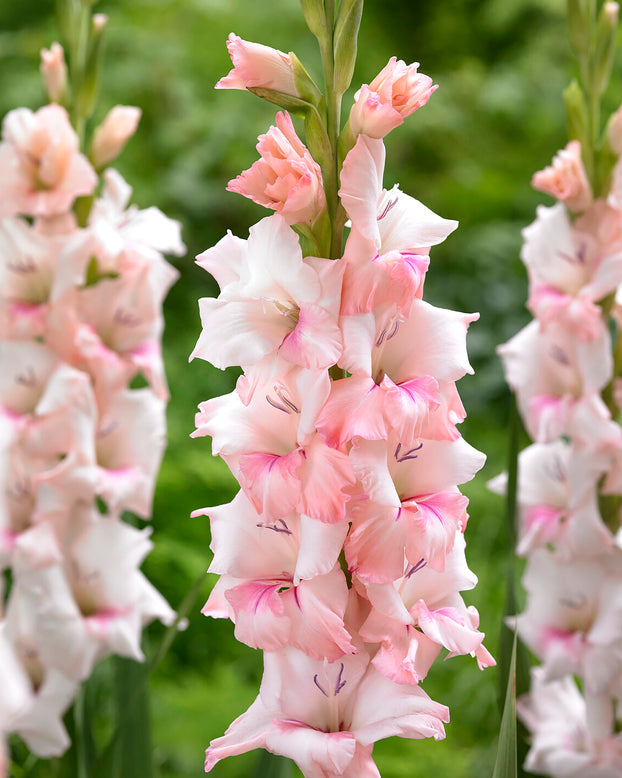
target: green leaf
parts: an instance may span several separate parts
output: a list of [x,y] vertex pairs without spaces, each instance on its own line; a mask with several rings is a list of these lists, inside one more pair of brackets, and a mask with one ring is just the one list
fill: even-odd
[[86,681],[80,689],[73,706],[73,713],[77,769],[77,778],[90,778],[96,753],[92,727],[92,712],[90,702],[89,685]]
[[261,750],[250,778],[293,778],[294,774],[291,760],[273,754],[265,750]]
[[515,632],[513,643],[513,647],[505,699],[503,714],[501,722],[496,760],[492,778],[517,778],[518,774],[517,761],[516,701],[516,667],[517,637]]
[[145,665],[134,660],[115,656],[115,693],[118,721],[124,720],[124,725],[120,731],[117,741],[118,752],[117,771],[118,778],[131,778],[138,776],[149,778],[153,776],[152,748],[148,691],[146,682],[148,669]]

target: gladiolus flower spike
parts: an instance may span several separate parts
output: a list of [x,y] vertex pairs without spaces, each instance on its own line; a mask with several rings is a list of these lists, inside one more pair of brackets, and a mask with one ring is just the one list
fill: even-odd
[[[495,664],[482,642],[478,614],[460,595],[477,581],[465,562],[466,499],[458,489],[483,466],[484,457],[461,438],[457,426],[466,417],[455,384],[470,369],[465,334],[477,315],[436,308],[422,299],[431,246],[440,243],[457,227],[396,187],[384,189],[384,136],[427,100],[435,89],[429,78],[393,58],[377,78],[360,90],[345,129],[338,127],[344,68],[337,76],[322,29],[345,30],[355,17],[339,18],[356,3],[342,3],[336,20],[326,20],[323,3],[308,2],[303,7],[323,52],[327,88],[325,125],[307,125],[307,148],[287,112],[277,113],[275,126],[259,138],[260,159],[227,186],[274,212],[254,225],[244,240],[229,233],[196,259],[218,281],[220,294],[200,301],[202,330],[192,354],[222,368],[239,364],[244,371],[232,393],[202,402],[197,413],[195,436],[212,436],[212,450],[224,459],[241,487],[232,503],[195,511],[210,518],[213,556],[209,571],[220,576],[202,613],[234,622],[236,639],[264,652],[264,676],[257,700],[207,749],[205,767],[208,772],[223,758],[260,747],[295,760],[305,776],[379,776],[371,755],[374,741],[390,736],[443,738],[450,711],[427,696],[421,685],[440,651],[474,656],[481,668]],[[294,77],[298,60],[261,44],[250,44],[231,34],[228,45],[235,69],[216,86],[268,91],[301,99]],[[351,228],[342,251],[343,228],[347,219]],[[342,36],[338,57],[349,63]]]

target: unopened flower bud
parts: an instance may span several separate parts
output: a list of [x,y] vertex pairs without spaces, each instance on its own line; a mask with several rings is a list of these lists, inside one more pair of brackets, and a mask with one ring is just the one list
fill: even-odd
[[49,49],[42,49],[40,53],[41,57],[40,71],[42,76],[46,92],[52,102],[61,103],[63,100],[67,85],[67,68],[64,56],[63,48],[58,42],[54,42]]
[[613,63],[619,10],[618,2],[606,2],[600,11],[596,33],[594,52],[594,64],[593,87],[597,94],[603,94],[608,84]]
[[587,131],[588,121],[582,92],[577,81],[573,80],[563,93],[568,131],[569,137],[578,140],[584,144],[587,140]]
[[406,64],[392,56],[389,62],[369,85],[363,85],[355,97],[355,102],[350,115],[350,126],[355,135],[362,134],[376,138],[382,138],[393,129],[403,123],[404,118],[425,104],[437,87],[429,76],[417,72],[419,63]]
[[138,107],[117,105],[110,110],[102,123],[95,131],[92,143],[90,157],[96,169],[101,169],[118,157],[130,137],[134,134],[141,116],[141,111]]
[[227,48],[234,66],[228,75],[218,81],[216,85],[216,89],[239,89],[243,90],[257,88],[280,92],[295,97],[300,97],[295,84],[293,66],[289,55],[281,51],[262,44],[246,41],[233,33],[228,36]]

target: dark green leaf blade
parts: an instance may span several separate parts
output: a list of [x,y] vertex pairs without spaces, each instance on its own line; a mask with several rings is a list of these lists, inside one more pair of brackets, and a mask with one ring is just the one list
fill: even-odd
[[492,778],[517,778],[518,774],[517,767],[517,738],[516,715],[516,669],[517,637],[515,633],[504,707],[499,736],[496,760]]

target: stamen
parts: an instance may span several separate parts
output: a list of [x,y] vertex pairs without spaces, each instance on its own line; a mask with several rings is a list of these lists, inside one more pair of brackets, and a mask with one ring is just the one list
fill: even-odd
[[15,378],[15,382],[24,386],[31,387],[35,386],[37,382],[35,372],[32,366],[28,366],[25,370],[25,372],[17,375]]
[[399,329],[400,324],[399,319],[395,319],[392,323],[388,324],[382,331],[378,337],[375,343],[376,347],[380,347],[386,338],[387,341],[394,337],[397,333]]
[[282,534],[292,535],[292,533],[289,529],[286,523],[283,519],[278,519],[274,524],[262,523],[258,523],[255,525],[259,528],[263,528],[270,529],[278,533],[284,533]]
[[386,337],[387,341],[391,339],[396,335],[399,330],[400,324],[399,320],[395,320],[394,326],[391,332]]
[[568,357],[561,347],[556,344],[552,344],[549,350],[549,354],[552,359],[565,366],[570,365],[570,361]]
[[579,264],[584,264],[586,256],[586,250],[587,248],[585,244],[582,244],[576,254],[569,254],[560,250],[555,252],[556,255],[570,264],[574,265]]
[[560,482],[565,482],[567,478],[566,470],[561,460],[558,456],[555,456],[551,462],[547,463],[545,469],[550,477]]
[[30,258],[20,258],[7,261],[6,266],[10,271],[21,274],[31,273],[36,271],[36,263]]
[[415,573],[417,572],[427,565],[427,563],[423,557],[418,562],[407,571],[404,577],[409,578]]
[[559,598],[559,604],[563,606],[571,609],[576,610],[583,608],[588,602],[586,595],[583,593],[579,593],[573,597],[563,597]]
[[97,433],[97,437],[100,438],[104,437],[110,434],[117,429],[119,425],[117,421],[112,421],[107,425],[101,428]]
[[121,307],[116,309],[113,318],[113,322],[122,326],[131,327],[136,327],[142,323],[142,319],[132,314]]
[[383,210],[381,214],[377,217],[377,221],[379,221],[386,217],[390,211],[397,203],[399,198],[395,197],[394,199],[389,201]]
[[6,494],[11,500],[20,501],[30,495],[30,485],[28,480],[24,478],[24,479],[15,481],[14,484],[6,489]]
[[347,681],[341,680],[344,669],[344,665],[342,662],[340,665],[340,670],[336,682],[334,694],[335,696],[340,693],[341,689],[346,685]]
[[300,410],[297,407],[289,398],[286,394],[284,388],[279,386],[275,384],[274,389],[277,395],[290,409],[296,413],[300,414]]
[[275,401],[267,394],[266,394],[265,398],[269,405],[276,409],[286,413],[287,414],[291,413],[290,412],[287,408],[280,405]]
[[577,258],[579,262],[579,263],[584,264],[585,262],[587,249],[587,245],[586,244],[582,244],[577,253]]
[[401,454],[402,443],[398,443],[394,455],[395,460],[399,463],[412,459],[414,459],[419,456],[413,452],[420,451],[423,447],[423,442],[420,442],[419,444],[411,449],[405,452],[407,453]]
[[314,682],[314,683],[324,696],[328,698],[329,696],[319,683],[317,679],[318,679],[318,675],[316,673],[313,678]]
[[267,394],[266,396],[266,400],[271,406],[288,414],[292,411],[295,413],[300,414],[300,410],[287,395],[284,387],[280,384],[276,384],[272,387],[278,399],[277,401]]

